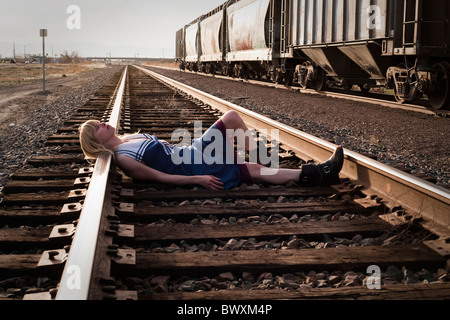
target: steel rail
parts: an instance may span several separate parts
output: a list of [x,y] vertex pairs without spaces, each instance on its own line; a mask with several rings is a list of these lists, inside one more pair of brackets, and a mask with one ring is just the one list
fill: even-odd
[[[325,97],[342,99],[387,107],[394,109],[399,109],[436,116],[437,114],[446,115],[450,115],[450,111],[441,109],[439,110],[433,110],[421,105],[409,103],[400,103],[379,98],[362,96],[349,93],[332,91],[331,90],[319,91],[312,89],[305,89],[298,86],[287,86],[282,84],[278,84],[270,82],[266,82],[259,80],[244,79],[238,78],[232,78],[228,76],[207,74],[194,72],[193,71],[183,70],[184,73],[188,73],[221,79],[240,82],[265,86],[279,89],[297,91],[302,93],[321,96]],[[179,69],[169,67],[153,66],[151,67],[175,71],[179,71]]]
[[[100,154],[95,164],[94,169],[83,207],[77,226],[76,231],[65,266],[58,291],[55,300],[87,300],[89,291],[92,270],[94,262],[97,240],[106,188],[111,164],[112,156],[106,152]],[[115,92],[113,99],[115,98],[113,108],[108,123],[117,129],[119,126],[120,115],[126,80],[128,67],[125,67],[121,80]]]
[[[400,206],[413,216],[424,218],[424,227],[445,238],[450,237],[450,191],[428,182],[364,156],[358,154],[349,150],[345,150],[345,159],[342,174],[364,186],[362,192],[369,196],[375,195],[382,198],[388,209]],[[267,129],[268,137],[273,129],[278,130],[278,141],[286,148],[293,151],[304,160],[314,160],[320,162],[329,158],[335,149],[336,145],[303,132],[229,102],[206,93],[144,68],[137,67],[141,70],[167,84],[178,89],[212,107],[224,112],[232,110],[239,112],[250,129]]]

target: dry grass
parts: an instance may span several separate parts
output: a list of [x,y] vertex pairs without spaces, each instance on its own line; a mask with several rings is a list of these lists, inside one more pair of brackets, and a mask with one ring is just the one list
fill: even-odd
[[[42,64],[0,64],[0,87],[8,87],[36,81],[42,79]],[[46,64],[46,79],[51,79],[69,76],[91,70],[94,68],[102,68],[106,66],[101,63],[93,63],[85,62],[87,63],[71,64]]]

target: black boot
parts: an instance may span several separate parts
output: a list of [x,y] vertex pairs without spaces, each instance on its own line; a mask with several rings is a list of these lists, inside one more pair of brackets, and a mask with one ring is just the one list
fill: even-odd
[[312,164],[302,165],[302,169],[299,180],[300,185],[307,187],[315,186],[320,185],[331,185],[340,183],[339,174],[342,168],[344,160],[344,154],[342,146],[339,146],[336,150],[331,158],[327,161],[323,163],[316,165]]

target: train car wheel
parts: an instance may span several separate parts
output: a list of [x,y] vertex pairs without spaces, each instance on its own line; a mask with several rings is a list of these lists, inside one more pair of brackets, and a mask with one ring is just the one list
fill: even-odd
[[285,86],[289,86],[292,85],[293,81],[293,73],[288,71],[284,74],[284,84]]
[[371,89],[369,85],[365,84],[363,85],[358,85],[362,93],[368,93]]
[[343,88],[345,91],[349,91],[352,90],[353,86],[353,84],[351,83],[346,82],[343,84]]
[[279,84],[280,80],[280,73],[278,69],[279,68],[274,68],[272,73],[271,76],[271,81],[276,84]]
[[444,61],[434,65],[433,68],[437,75],[436,84],[434,90],[428,93],[428,96],[431,107],[437,110],[440,109],[450,109],[450,63]]
[[325,89],[326,89],[326,73],[322,68],[318,67],[317,66],[316,72],[316,76],[314,80],[314,85],[313,83],[314,89],[316,89],[317,91],[321,91]]

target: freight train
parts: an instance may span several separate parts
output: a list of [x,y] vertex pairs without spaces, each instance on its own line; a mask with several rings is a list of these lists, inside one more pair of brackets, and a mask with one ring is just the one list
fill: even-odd
[[217,8],[196,19],[176,32],[176,58],[182,69],[245,78],[266,78],[277,83],[292,84],[322,90],[328,85],[350,88],[356,85],[364,92],[374,87],[383,87],[390,89],[398,102],[413,102],[418,99],[428,99],[430,106],[435,109],[450,109],[450,0],[229,0]]

